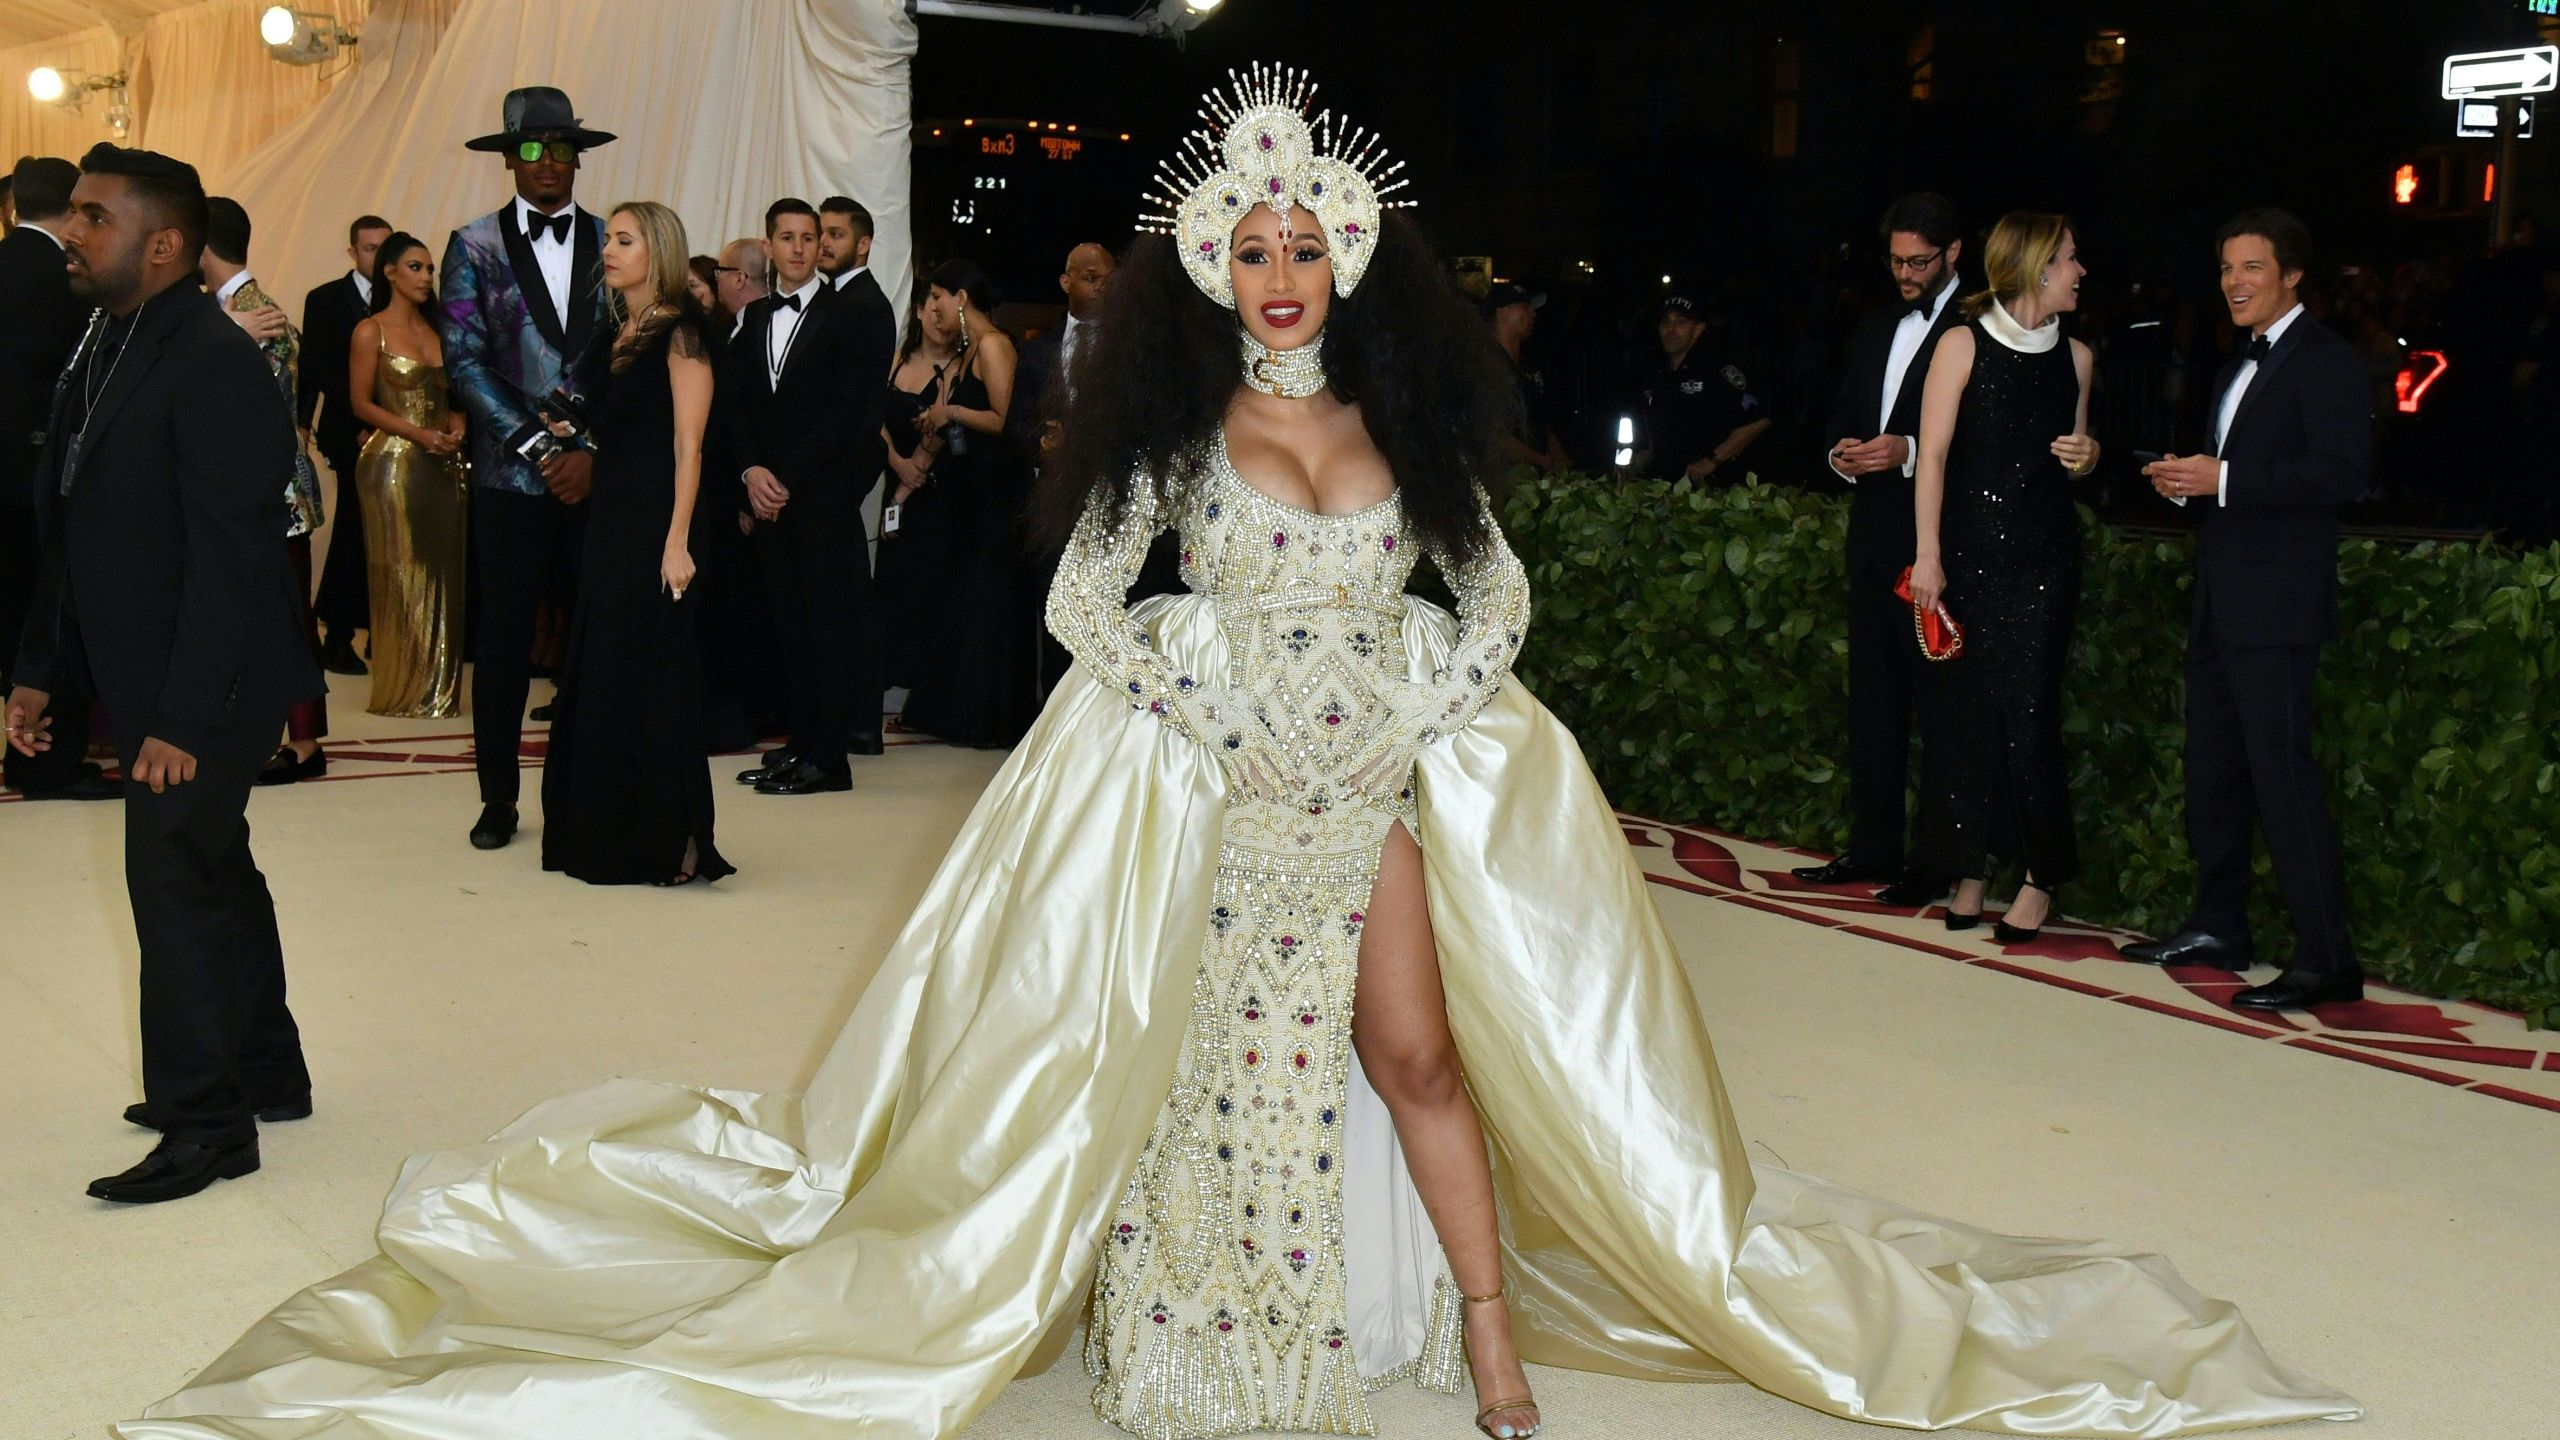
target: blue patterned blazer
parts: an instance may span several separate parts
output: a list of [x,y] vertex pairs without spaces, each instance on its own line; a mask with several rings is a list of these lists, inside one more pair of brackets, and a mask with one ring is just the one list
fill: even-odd
[[[504,448],[506,439],[534,416],[532,404],[561,382],[587,346],[600,315],[602,220],[580,208],[573,231],[572,293],[566,328],[543,292],[539,263],[518,222],[512,197],[505,208],[466,224],[449,239],[440,276],[439,308],[448,390],[467,415],[474,486],[534,495],[549,494],[537,470]],[[536,296],[529,304],[526,292],[528,280]]]

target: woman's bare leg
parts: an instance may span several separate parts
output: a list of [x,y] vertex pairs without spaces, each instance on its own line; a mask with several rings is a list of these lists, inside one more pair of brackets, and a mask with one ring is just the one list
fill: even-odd
[[[1423,884],[1422,857],[1408,830],[1400,823],[1390,828],[1365,920],[1358,964],[1353,1039],[1363,1070],[1393,1117],[1403,1154],[1462,1294],[1494,1295],[1503,1284],[1489,1163],[1477,1112],[1464,1085],[1449,1027]],[[1525,1398],[1531,1393],[1513,1343],[1507,1307],[1492,1303],[1466,1305],[1466,1345],[1480,1406],[1498,1399]],[[1524,1435],[1540,1421],[1532,1407],[1504,1410],[1488,1419]]]

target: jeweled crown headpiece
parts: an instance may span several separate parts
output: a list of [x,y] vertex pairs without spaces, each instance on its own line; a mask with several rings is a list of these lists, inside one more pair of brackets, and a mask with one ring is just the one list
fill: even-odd
[[1256,204],[1269,205],[1285,226],[1293,206],[1315,215],[1327,235],[1336,295],[1347,297],[1356,288],[1378,243],[1378,227],[1386,196],[1404,187],[1379,138],[1323,112],[1310,124],[1306,108],[1318,87],[1296,68],[1255,64],[1242,76],[1228,72],[1233,95],[1210,91],[1198,113],[1206,127],[1186,135],[1176,154],[1161,164],[1138,229],[1172,236],[1187,271],[1202,291],[1229,309],[1235,304],[1228,267],[1233,232]]

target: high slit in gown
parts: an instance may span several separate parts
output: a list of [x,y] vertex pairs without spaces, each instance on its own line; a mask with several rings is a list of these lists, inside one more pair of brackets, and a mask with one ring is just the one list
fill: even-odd
[[[1349,1039],[1362,914],[1388,827],[1406,823],[1419,841],[1450,1026],[1492,1153],[1506,1274],[1523,1358],[1660,1380],[1741,1379],[1827,1413],[1914,1429],[1961,1425],[2021,1435],[2164,1436],[2359,1413],[2353,1401],[2271,1359],[2233,1307],[2193,1291],[2163,1259],[2103,1243],[2009,1238],[1747,1161],[1688,977],[1575,740],[1507,674],[1527,626],[1526,577],[1500,542],[1450,573],[1459,617],[1401,593],[1416,551],[1398,500],[1329,518],[1256,492],[1211,441],[1164,514],[1144,497],[1117,524],[1089,511],[1061,560],[1047,617],[1078,663],[984,793],[802,1096],[619,1081],[544,1104],[485,1144],[412,1158],[383,1214],[380,1257],[290,1299],[181,1392],[117,1429],[128,1440],[831,1440],[954,1436],[1021,1370],[1051,1362],[1081,1319],[1099,1413],[1147,1437],[1374,1429],[1367,1391],[1400,1375],[1452,1389],[1465,1378],[1446,1270],[1382,1107],[1360,1077]],[[1409,788],[1377,800],[1314,788],[1291,804],[1228,800],[1217,754],[1250,724],[1324,774],[1399,736],[1421,741]],[[1177,525],[1190,594],[1123,604],[1153,534]]]

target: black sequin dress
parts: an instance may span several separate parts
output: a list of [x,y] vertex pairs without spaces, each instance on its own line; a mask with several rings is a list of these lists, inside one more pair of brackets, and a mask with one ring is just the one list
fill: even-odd
[[2066,883],[2078,869],[2062,734],[2061,685],[2080,586],[2080,530],[2067,475],[2050,445],[2075,429],[2079,381],[2067,342],[2037,353],[2013,349],[1979,319],[1970,323],[1976,354],[1951,441],[1940,532],[1946,606],[1965,631],[1963,655],[1929,667],[1919,844],[1931,870],[1956,877],[1987,877],[1993,857],[2018,860],[2044,889]]

